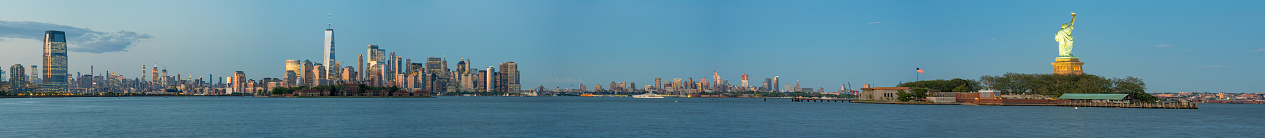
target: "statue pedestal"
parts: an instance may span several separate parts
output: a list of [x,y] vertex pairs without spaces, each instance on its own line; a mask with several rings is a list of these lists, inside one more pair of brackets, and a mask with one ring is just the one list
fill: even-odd
[[1079,58],[1075,57],[1060,57],[1055,59],[1057,61],[1050,64],[1054,67],[1054,74],[1083,74],[1082,67],[1084,63],[1079,61]]

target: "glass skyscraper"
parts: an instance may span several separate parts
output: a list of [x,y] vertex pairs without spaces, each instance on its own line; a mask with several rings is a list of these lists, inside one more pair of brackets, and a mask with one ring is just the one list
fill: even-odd
[[[324,42],[323,65],[335,65],[335,55],[334,34],[333,29],[326,29],[325,32]],[[336,66],[335,68],[328,68],[333,71],[328,71],[327,74],[320,74],[327,78],[331,78],[332,74],[336,74],[337,70]]]
[[68,88],[67,65],[68,67],[67,50],[65,32],[49,30],[46,34],[44,41],[43,56],[43,63],[44,67],[43,74],[43,85],[41,88],[42,92],[66,92]]

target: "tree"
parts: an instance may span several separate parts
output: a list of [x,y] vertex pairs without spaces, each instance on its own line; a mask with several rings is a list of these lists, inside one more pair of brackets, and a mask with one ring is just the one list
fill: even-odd
[[972,91],[967,87],[965,86],[967,85],[961,85],[957,87],[952,90],[951,92],[967,92]]
[[913,89],[911,95],[912,97],[913,95],[912,99],[926,99],[926,98],[928,95],[928,90],[926,89]]
[[902,101],[909,101],[914,99],[914,95],[903,90],[898,90],[897,96],[897,100]]
[[[932,90],[941,91],[971,92],[978,90],[982,88],[979,82],[974,80],[956,78],[951,80],[942,80],[944,79],[936,80],[928,80],[909,82],[899,84],[897,87],[903,87],[924,88]],[[960,91],[954,90],[960,86],[964,86],[966,90]]]
[[1142,102],[1155,102],[1160,99],[1145,92],[1145,83],[1140,79],[1132,77],[1127,77],[1122,79],[1117,79],[1113,78],[1111,81],[1114,86],[1113,90],[1124,94],[1128,94],[1136,100]]

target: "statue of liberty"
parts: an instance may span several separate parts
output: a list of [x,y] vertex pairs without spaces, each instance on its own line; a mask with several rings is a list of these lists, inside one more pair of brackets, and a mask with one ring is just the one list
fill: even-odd
[[1071,51],[1073,47],[1073,37],[1070,31],[1074,28],[1072,26],[1075,20],[1075,16],[1076,16],[1074,12],[1072,12],[1072,18],[1071,22],[1067,23],[1061,25],[1061,29],[1056,34],[1055,38],[1059,45],[1058,50],[1059,48],[1059,58],[1076,58],[1072,55]]

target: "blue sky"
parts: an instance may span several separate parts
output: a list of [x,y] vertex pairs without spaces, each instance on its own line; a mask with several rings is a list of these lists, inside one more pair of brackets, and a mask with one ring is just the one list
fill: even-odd
[[90,49],[70,53],[71,72],[87,73],[91,64],[99,70],[115,69],[125,76],[138,77],[140,65],[152,65],[155,60],[172,73],[226,76],[237,70],[246,71],[248,78],[281,77],[286,59],[304,59],[319,61],[328,12],[333,12],[333,27],[336,31],[338,60],[350,63],[371,43],[416,61],[429,57],[447,57],[453,65],[460,58],[472,59],[474,67],[482,68],[511,60],[520,64],[523,87],[572,87],[582,82],[589,85],[623,81],[652,84],[654,78],[710,78],[714,69],[732,84],[739,84],[740,73],[750,73],[752,85],[759,85],[764,78],[780,76],[784,85],[800,80],[802,86],[835,90],[845,83],[891,86],[916,79],[914,68],[924,69],[921,79],[977,78],[982,75],[1053,72],[1050,64],[1057,55],[1054,33],[1070,19],[1069,12],[1077,12],[1075,53],[1085,64],[1086,73],[1110,77],[1134,76],[1146,80],[1150,92],[1198,91],[1203,92],[1263,92],[1265,73],[1260,72],[1265,54],[1265,15],[1262,1],[875,1],[615,0],[611,1],[583,0],[339,1],[68,1],[52,0],[44,1],[4,1],[0,8],[0,63],[6,71],[11,64],[40,65],[40,40],[28,37],[42,35],[41,27],[87,31],[84,37],[72,38],[71,48]]

